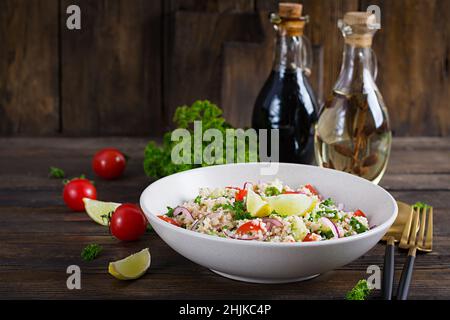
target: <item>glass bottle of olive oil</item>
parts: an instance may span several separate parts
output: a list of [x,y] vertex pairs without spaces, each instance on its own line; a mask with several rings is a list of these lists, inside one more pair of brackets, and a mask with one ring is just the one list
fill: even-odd
[[274,64],[271,72],[256,100],[253,113],[252,127],[256,129],[279,129],[279,162],[310,163],[314,160],[314,126],[317,120],[317,102],[308,80],[311,68],[311,48],[308,39],[302,35],[306,21],[302,14],[302,5],[291,3],[279,3],[279,14],[272,14],[271,20],[277,33]]
[[348,12],[338,24],[345,40],[345,44],[341,71],[331,96],[325,104],[320,113],[315,133],[315,149],[316,161],[320,166],[343,171],[357,175],[376,183],[380,181],[386,169],[391,147],[391,133],[388,115],[383,99],[375,83],[377,71],[377,62],[371,46],[373,37],[379,26],[376,21],[375,15],[365,12]]

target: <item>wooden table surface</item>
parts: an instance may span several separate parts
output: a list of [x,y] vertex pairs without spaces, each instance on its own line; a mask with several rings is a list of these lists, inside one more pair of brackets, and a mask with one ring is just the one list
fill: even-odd
[[[48,166],[62,167],[70,177],[84,173],[95,180],[99,199],[118,202],[138,202],[141,191],[151,182],[144,174],[142,168],[143,151],[147,138],[0,138],[0,299],[52,299],[56,298],[69,299],[114,298],[133,299],[220,299],[256,298],[261,299],[342,299],[347,291],[360,279],[367,277],[366,270],[369,265],[383,265],[384,245],[380,243],[359,259],[343,267],[312,280],[300,283],[273,285],[248,284],[223,278],[179,255],[170,248],[152,231],[138,242],[121,243],[109,235],[108,229],[93,223],[85,213],[73,213],[66,208],[61,197],[62,181],[48,178]],[[423,201],[434,206],[434,251],[428,255],[421,254],[417,257],[409,299],[450,299],[450,213],[450,138],[395,138],[388,170],[381,183],[396,199],[411,203]],[[97,149],[109,146],[115,146],[127,153],[131,158],[125,175],[118,181],[103,181],[94,177],[90,167],[90,159]],[[123,282],[112,278],[107,272],[108,262],[124,257],[145,247],[149,247],[152,255],[152,265],[147,274],[137,281]],[[81,290],[68,290],[66,286],[66,268],[73,264],[81,266]],[[89,243],[100,243],[105,249],[99,258],[91,262],[83,262],[80,257],[81,250]],[[406,252],[396,250],[396,284],[399,279]]]

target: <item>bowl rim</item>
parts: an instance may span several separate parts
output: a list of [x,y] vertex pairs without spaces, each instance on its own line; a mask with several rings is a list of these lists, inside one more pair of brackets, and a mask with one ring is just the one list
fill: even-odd
[[314,168],[314,170],[324,170],[338,175],[347,176],[351,179],[359,180],[364,182],[372,184],[375,188],[379,188],[382,192],[386,194],[391,203],[394,207],[394,213],[383,223],[374,227],[366,232],[348,237],[311,242],[271,242],[244,240],[220,237],[201,233],[175,226],[158,218],[158,216],[146,208],[144,199],[150,191],[151,186],[156,183],[173,177],[174,176],[185,175],[192,171],[203,170],[215,170],[219,168],[230,166],[258,166],[269,165],[272,163],[266,162],[251,162],[249,163],[233,163],[196,168],[180,172],[164,177],[153,182],[144,189],[140,197],[140,205],[147,219],[153,223],[188,236],[191,236],[206,240],[215,241],[219,243],[234,243],[245,246],[280,247],[311,247],[322,246],[345,243],[363,239],[390,227],[394,222],[398,213],[398,207],[396,201],[391,194],[381,187],[363,178],[344,172],[336,170],[310,165],[290,163],[278,163],[279,165],[288,166],[298,166],[310,168]]

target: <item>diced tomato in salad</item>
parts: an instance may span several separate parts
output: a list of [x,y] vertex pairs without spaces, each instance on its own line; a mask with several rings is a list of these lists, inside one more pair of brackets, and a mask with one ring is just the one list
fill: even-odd
[[157,216],[161,219],[173,225],[180,227],[180,224],[175,220],[171,218],[164,215],[159,215],[161,216]]
[[263,230],[259,223],[255,223],[252,221],[245,223],[239,227],[236,231],[237,234],[244,235],[249,234],[256,233],[259,231],[263,231]]
[[237,191],[235,195],[235,200],[238,201],[243,201],[245,197],[247,194],[247,190],[244,184],[244,188],[242,189],[237,187],[233,187],[229,186],[225,188],[228,189],[232,189],[237,190]]
[[304,188],[306,188],[314,195],[319,195],[318,191],[312,186],[313,185],[308,184],[304,186],[306,187]]
[[360,210],[358,210],[354,212],[354,216],[366,217],[366,215]]
[[247,194],[247,190],[245,189],[238,189],[240,190],[236,193],[235,198],[236,201],[243,201],[245,197]]
[[295,191],[284,191],[283,194],[301,194],[301,192]]
[[316,241],[315,238],[312,233],[308,233],[303,240],[303,242],[307,242]]

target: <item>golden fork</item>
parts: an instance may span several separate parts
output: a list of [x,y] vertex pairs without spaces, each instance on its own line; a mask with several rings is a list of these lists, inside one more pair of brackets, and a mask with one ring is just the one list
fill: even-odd
[[407,262],[402,272],[397,294],[397,300],[406,300],[407,298],[412,275],[416,253],[417,250],[427,252],[432,252],[433,226],[433,208],[425,205],[414,209],[414,213],[409,218],[406,224],[401,237],[399,247],[403,249],[409,249]]

